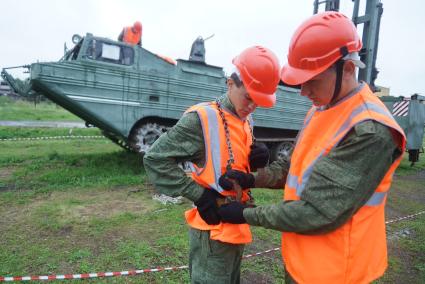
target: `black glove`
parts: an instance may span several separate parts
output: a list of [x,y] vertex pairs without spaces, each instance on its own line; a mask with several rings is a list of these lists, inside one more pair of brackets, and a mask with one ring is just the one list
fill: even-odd
[[197,207],[199,213],[201,217],[207,224],[212,225],[216,225],[220,223],[220,219],[221,219],[218,213],[218,211],[217,198],[222,197],[218,192],[213,189],[204,189],[204,191],[200,198],[196,201],[194,203]]
[[223,205],[219,208],[218,212],[220,216],[222,221],[225,222],[235,224],[242,224],[246,223],[246,221],[243,215],[243,210],[249,206],[243,204],[239,202],[231,202]]
[[259,168],[264,168],[268,163],[270,155],[267,146],[263,143],[256,143],[251,145],[251,151],[249,155],[249,162],[251,171],[255,171]]
[[235,170],[229,170],[219,178],[219,185],[225,190],[233,190],[233,183],[228,179],[232,179],[234,180],[240,185],[242,189],[251,188],[255,186],[255,177],[251,174],[245,173],[241,171]]

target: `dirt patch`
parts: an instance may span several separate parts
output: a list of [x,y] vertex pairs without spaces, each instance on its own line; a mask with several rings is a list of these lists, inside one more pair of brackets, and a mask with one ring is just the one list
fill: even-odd
[[249,271],[244,271],[241,276],[241,282],[242,284],[255,283],[262,284],[275,283],[275,279],[271,276]]
[[118,214],[121,214],[122,212],[141,213],[148,211],[148,207],[144,205],[140,202],[128,200],[114,200],[110,201],[106,200],[100,200],[95,203],[84,205],[74,206],[69,212],[72,216],[79,219],[84,220],[90,219],[95,217],[104,218],[108,218]]
[[389,199],[386,205],[386,219],[389,220],[400,217],[415,213],[425,209],[425,170],[421,170],[412,175],[400,176],[395,176],[389,194]]
[[399,243],[396,238],[388,241],[388,254],[394,259],[398,260],[396,265],[397,267],[397,273],[393,274],[393,279],[391,279],[391,283],[417,283],[418,278],[417,277],[418,272],[412,265],[415,261],[416,255],[411,253],[400,247]]
[[421,210],[425,210],[425,169],[412,175],[402,176],[395,176],[389,194],[389,200],[388,200],[385,208],[387,221],[396,219],[411,214],[417,213],[417,210],[413,211],[409,206],[420,204],[424,204]]
[[[142,191],[133,194],[134,188],[126,187],[118,190],[100,189],[92,189],[88,192],[84,189],[62,192],[54,192],[38,197],[28,204],[23,205],[5,206],[1,208],[0,230],[15,229],[17,235],[25,236],[23,240],[28,240],[29,235],[37,247],[47,247],[52,251],[73,251],[77,248],[90,251],[94,258],[104,254],[109,249],[113,251],[122,243],[131,240],[137,240],[154,244],[158,236],[157,232],[158,226],[142,226],[136,222],[128,222],[125,214],[139,216],[145,214],[156,214],[159,204],[152,200],[150,195]],[[75,263],[68,263],[60,261],[54,272],[59,273],[75,270]],[[127,223],[122,227],[118,221],[117,227],[108,225],[109,220],[116,223],[122,216]],[[33,268],[29,267],[27,273],[31,273]],[[99,232],[95,232],[98,225]]]
[[15,167],[6,167],[4,168],[0,168],[0,180],[8,180],[13,174],[15,170]]
[[0,168],[0,191],[6,191],[15,189],[15,185],[13,184],[1,183],[3,182],[7,182],[12,176],[15,171],[15,167],[6,167],[4,168]]
[[124,212],[136,214],[140,214],[152,210],[156,206],[151,202],[147,202],[147,197],[141,195],[143,194],[137,194],[130,193],[135,189],[129,188],[120,188],[120,190],[104,190],[102,189],[86,191],[79,191],[53,192],[48,196],[42,199],[39,199],[31,205],[34,209],[42,206],[59,204],[60,215],[67,219],[85,221],[92,218],[108,218]]
[[134,188],[122,188],[118,190],[90,189],[90,191],[80,190],[57,192],[37,196],[31,203],[25,204],[18,204],[7,206],[2,206],[0,209],[1,216],[0,221],[0,226],[1,230],[6,230],[11,227],[22,224],[25,229],[38,214],[37,221],[44,218],[53,220],[58,226],[63,225],[55,230],[48,232],[40,232],[41,238],[49,237],[47,235],[53,233],[58,237],[67,237],[74,236],[75,227],[90,220],[104,220],[122,214],[130,214],[139,215],[155,211],[157,208],[158,204],[152,200],[150,196],[144,192],[130,193]]
[[411,180],[415,181],[419,180],[421,181],[425,181],[425,170],[419,170],[421,171],[417,171],[415,174],[403,176],[396,176],[397,179],[404,180]]

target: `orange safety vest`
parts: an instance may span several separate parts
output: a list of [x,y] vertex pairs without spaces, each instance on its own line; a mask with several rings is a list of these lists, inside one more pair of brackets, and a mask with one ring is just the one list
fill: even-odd
[[[224,125],[215,102],[209,103],[201,103],[190,108],[185,112],[197,112],[202,126],[205,145],[205,164],[202,168],[190,162],[191,173],[192,179],[206,189],[218,191],[222,196],[232,196],[236,197],[236,190],[229,191],[223,190],[219,184],[219,179],[221,175],[225,173],[229,156],[224,127]],[[217,225],[209,225],[201,218],[196,207],[185,212],[186,222],[192,227],[201,230],[209,230],[211,239],[234,244],[241,244],[250,243],[252,240],[250,229],[248,224],[239,224],[221,223]],[[234,158],[233,169],[245,172],[249,172],[248,156],[250,152],[250,146],[252,143],[250,124],[248,120],[242,120],[223,107],[224,116],[227,122],[230,135],[230,141]],[[243,189],[242,202],[249,200],[248,189]]]
[[[391,166],[371,198],[343,225],[334,231],[320,235],[306,235],[289,232],[282,232],[282,254],[286,269],[297,283],[369,283],[383,274],[387,266],[387,253],[384,208],[388,191],[392,181],[393,174],[402,159],[401,155]],[[345,136],[356,124],[366,120],[374,120],[389,127],[399,135],[399,147],[404,152],[406,139],[403,131],[382,102],[370,91],[369,87],[365,84],[359,92],[327,110],[322,110],[312,107],[307,115],[296,146],[291,158],[291,164],[284,191],[284,200],[299,200],[317,161],[328,154]]]
[[126,27],[125,29],[124,27],[123,42],[136,45],[138,44],[141,38],[141,32],[133,32],[132,27]]

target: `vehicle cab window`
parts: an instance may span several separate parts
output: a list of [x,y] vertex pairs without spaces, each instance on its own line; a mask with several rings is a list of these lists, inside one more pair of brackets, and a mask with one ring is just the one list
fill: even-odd
[[132,65],[134,61],[134,51],[132,47],[101,41],[102,40],[91,39],[86,49],[85,58],[91,59],[99,61],[118,64],[123,65]]

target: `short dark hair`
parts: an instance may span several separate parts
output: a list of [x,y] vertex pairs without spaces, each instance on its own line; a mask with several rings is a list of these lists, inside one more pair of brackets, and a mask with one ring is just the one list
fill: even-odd
[[233,72],[230,76],[230,77],[235,83],[235,84],[238,88],[242,86],[243,85],[242,80],[241,80],[236,72]]

